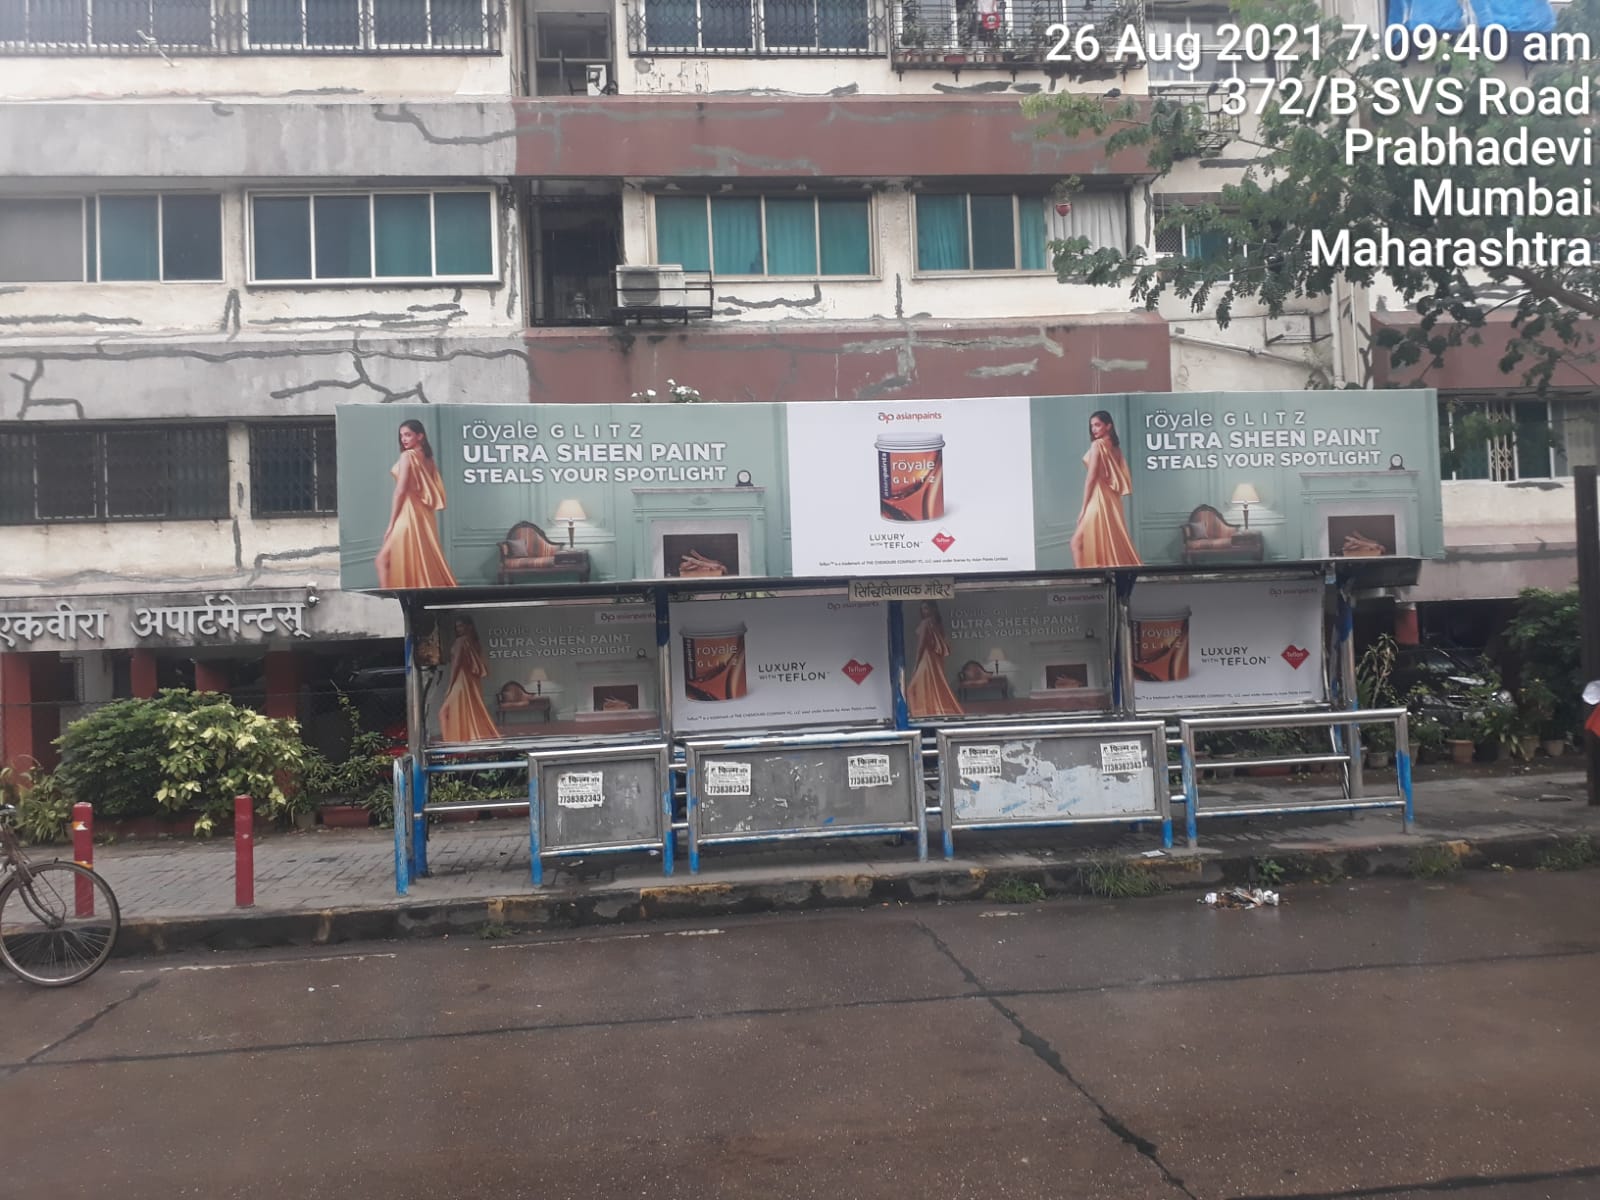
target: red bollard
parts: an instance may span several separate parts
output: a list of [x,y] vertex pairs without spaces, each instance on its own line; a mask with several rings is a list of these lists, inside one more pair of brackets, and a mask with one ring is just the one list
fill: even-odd
[[236,907],[252,907],[254,902],[253,839],[253,802],[250,796],[242,795],[235,798],[234,828],[236,859]]
[[[71,816],[74,861],[80,866],[93,870],[93,813],[91,804],[79,802],[73,805]],[[93,917],[95,908],[93,881],[79,876],[75,881],[75,914],[79,917]]]

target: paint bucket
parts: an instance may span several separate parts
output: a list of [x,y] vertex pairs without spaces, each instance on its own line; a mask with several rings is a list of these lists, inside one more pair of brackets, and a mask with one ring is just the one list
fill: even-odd
[[733,626],[700,632],[683,631],[682,635],[685,693],[690,700],[715,702],[739,699],[747,694],[745,639],[747,626],[740,623]]
[[878,435],[876,442],[881,518],[901,522],[928,521],[942,518],[944,514],[943,461],[944,438],[938,434],[885,434]]
[[1135,679],[1150,682],[1176,682],[1189,678],[1189,626],[1191,609],[1184,608],[1132,617],[1133,664]]

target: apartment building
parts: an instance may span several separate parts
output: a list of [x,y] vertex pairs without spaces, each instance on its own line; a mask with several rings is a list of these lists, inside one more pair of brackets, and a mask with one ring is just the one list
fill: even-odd
[[[332,408],[343,400],[618,401],[677,380],[716,402],[1286,388],[1388,383],[1369,350],[1374,298],[1348,295],[1274,319],[1243,309],[1227,328],[1182,307],[1137,311],[1122,291],[1059,283],[1048,266],[1048,240],[1079,235],[1107,245],[1149,244],[1157,211],[1213,192],[1240,166],[1219,132],[1212,157],[1156,182],[1138,154],[1109,155],[1099,140],[1040,137],[1018,102],[1062,89],[1145,98],[1167,89],[1204,89],[1230,68],[1210,55],[1196,68],[1049,61],[1052,25],[1196,31],[1212,47],[1217,10],[1098,0],[0,0],[0,730],[5,756],[50,759],[49,739],[82,706],[175,683],[234,690],[281,714],[303,714],[305,685],[350,667],[396,660],[397,606],[338,590]],[[1484,553],[1447,564],[1437,599],[1509,594],[1537,568],[1556,580],[1570,560],[1570,496],[1554,448],[1547,469],[1487,452],[1486,478],[1447,484],[1447,514]],[[1467,371],[1452,392],[1533,418],[1532,401],[1466,386],[1488,377]],[[1069,203],[1054,188],[1069,175],[1084,183]]]

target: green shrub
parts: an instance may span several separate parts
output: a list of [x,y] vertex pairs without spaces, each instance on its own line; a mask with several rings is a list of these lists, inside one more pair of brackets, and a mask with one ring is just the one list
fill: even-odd
[[165,714],[191,712],[213,698],[182,689],[168,689],[149,699],[126,699],[113,702],[72,723],[57,741],[62,760],[53,778],[71,799],[90,803],[100,818],[126,818],[155,815],[164,810],[156,796],[163,782],[162,755],[166,740],[161,721]]
[[35,774],[32,786],[21,793],[17,803],[16,826],[24,840],[37,846],[67,841],[73,800],[60,785],[55,774]]
[[218,819],[231,813],[235,796],[250,795],[260,808],[277,813],[288,808],[289,801],[279,782],[280,774],[298,775],[306,754],[295,721],[271,718],[234,704],[230,699],[215,694],[202,696],[203,703],[189,711],[167,711],[158,716],[161,779],[155,798],[167,812],[197,810],[196,835],[211,834]]

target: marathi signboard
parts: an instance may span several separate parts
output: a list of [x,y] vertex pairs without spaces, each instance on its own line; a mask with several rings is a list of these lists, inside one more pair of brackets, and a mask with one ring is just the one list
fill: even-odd
[[1123,394],[1080,397],[1000,397],[934,401],[686,405],[341,405],[338,409],[342,580],[345,588],[386,590],[493,585],[551,585],[663,579],[923,577],[1136,566],[1284,562],[1345,558],[1436,557],[1443,552],[1435,394],[1399,391]]

